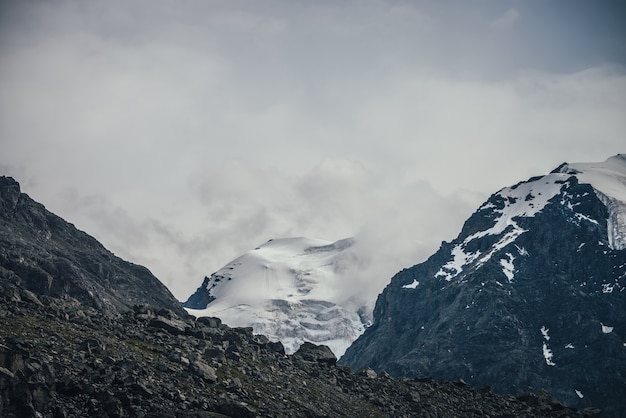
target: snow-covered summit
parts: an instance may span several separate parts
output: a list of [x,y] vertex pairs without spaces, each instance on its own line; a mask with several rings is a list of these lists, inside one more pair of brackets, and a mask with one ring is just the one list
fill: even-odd
[[606,205],[609,212],[608,224],[609,244],[611,248],[619,250],[626,248],[626,154],[618,154],[600,163],[585,163],[565,164],[558,168],[560,172],[575,175],[578,179],[580,183],[585,183],[589,184],[594,188],[599,199]]
[[[475,230],[465,229],[451,250],[451,258],[434,276],[450,281],[469,267],[478,268],[483,265],[502,249],[517,240],[526,230],[520,226],[520,219],[533,217],[543,210],[547,204],[560,195],[559,203],[570,212],[571,221],[576,223],[585,222],[598,223],[598,220],[591,218],[578,207],[581,203],[574,203],[568,191],[570,178],[575,177],[578,183],[591,185],[595,193],[606,207],[609,215],[607,221],[607,239],[610,248],[618,250],[626,248],[626,155],[618,154],[601,163],[588,163],[562,164],[549,174],[537,177],[502,189],[493,195],[476,211],[476,218],[481,218],[485,221],[469,223]],[[501,263],[505,272],[515,256],[512,252]],[[484,237],[491,237],[490,247],[485,248]],[[519,246],[516,252],[524,256],[524,249]],[[412,289],[413,282],[405,286]],[[511,282],[511,275],[505,273]]]
[[204,281],[203,285],[197,292],[208,292],[208,305],[202,309],[191,309],[187,302],[187,310],[194,316],[217,316],[230,326],[252,326],[255,333],[266,335],[272,340],[282,342],[288,353],[295,352],[304,341],[328,345],[338,358],[364,330],[369,319],[365,301],[345,297],[346,292],[343,288],[342,277],[356,261],[356,254],[352,251],[353,239],[345,239],[334,242],[299,237],[273,239],[233,260]]

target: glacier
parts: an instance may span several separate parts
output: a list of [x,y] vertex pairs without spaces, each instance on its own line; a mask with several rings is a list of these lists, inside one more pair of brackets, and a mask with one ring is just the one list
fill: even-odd
[[202,309],[186,308],[189,313],[197,317],[206,316],[215,316],[231,327],[252,327],[255,333],[264,335],[273,341],[281,341],[287,354],[295,353],[303,342],[327,345],[337,357],[341,356],[352,342],[363,333],[371,320],[371,309],[366,301],[356,296],[345,296],[354,293],[343,288],[345,274],[351,274],[351,267],[359,261],[353,249],[354,240],[350,238],[332,242],[301,237],[273,239],[235,259],[213,274],[203,283],[212,300]]
[[581,183],[586,183],[591,185],[600,201],[607,207],[609,214],[607,222],[609,248],[616,250],[626,249],[626,154],[618,154],[601,163],[581,163],[565,164],[560,167],[560,172],[575,175]]

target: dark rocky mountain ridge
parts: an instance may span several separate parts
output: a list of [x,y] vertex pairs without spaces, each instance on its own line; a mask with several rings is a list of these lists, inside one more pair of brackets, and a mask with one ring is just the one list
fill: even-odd
[[97,240],[50,212],[41,204],[34,201],[26,194],[21,192],[19,184],[11,177],[0,177],[0,282],[14,284],[40,295],[61,296],[70,296],[88,306],[113,312],[125,311],[138,304],[146,304],[171,309],[180,314],[185,314],[178,302],[165,286],[144,267],[122,260],[103,247]]
[[[489,383],[500,394],[545,388],[562,402],[576,406],[597,405],[606,410],[606,416],[626,416],[626,249],[613,247],[609,223],[614,217],[604,202],[608,199],[590,185],[579,181],[579,171],[565,164],[547,176],[533,178],[494,194],[466,221],[459,236],[450,243],[445,242],[427,261],[397,273],[376,301],[373,324],[347,351],[340,362],[357,368],[367,366],[399,376],[431,376],[444,379],[463,379],[476,388]],[[626,167],[626,160],[622,154],[609,160],[613,166]]]
[[0,272],[0,416],[6,417],[431,417],[593,417],[600,413],[596,408],[578,410],[564,406],[544,391],[507,396],[496,395],[488,386],[476,391],[461,380],[451,382],[422,378],[397,378],[365,368],[353,373],[349,367],[336,365],[336,359],[328,347],[306,343],[292,356],[285,355],[284,347],[252,332],[250,328],[229,328],[216,318],[190,317],[146,269],[116,258],[93,239],[54,215],[19,191],[19,186],[13,179],[0,178],[0,204],[2,211],[0,230],[2,262]]

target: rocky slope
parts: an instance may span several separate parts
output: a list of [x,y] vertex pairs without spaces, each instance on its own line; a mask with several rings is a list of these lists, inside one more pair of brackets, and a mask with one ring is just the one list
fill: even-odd
[[[173,302],[171,296],[147,270],[114,257],[92,238],[52,214],[20,192],[17,182],[3,177],[0,182],[1,227],[0,314],[0,417],[356,417],[474,417],[497,416],[558,417],[594,417],[600,412],[596,409],[576,410],[562,405],[545,392],[527,393],[516,396],[498,396],[487,387],[474,391],[464,381],[448,382],[429,379],[395,379],[387,374],[364,369],[354,373],[347,366],[336,366],[336,358],[328,347],[305,343],[293,356],[286,355],[283,345],[254,334],[251,328],[230,328],[215,318],[194,318]],[[157,305],[134,305],[136,300]]]
[[205,278],[201,286],[183,305],[195,316],[217,316],[230,326],[252,327],[254,332],[265,335],[271,340],[282,342],[288,354],[294,353],[304,341],[327,345],[337,356],[341,356],[349,345],[363,332],[371,319],[371,308],[367,308],[365,300],[358,300],[352,291],[349,296],[342,287],[347,273],[358,262],[356,254],[352,251],[353,239],[346,239],[333,242],[303,238],[283,238],[272,240],[238,257],[210,276]]
[[269,342],[267,338],[253,334],[250,328],[228,328],[215,318],[195,318],[143,305],[121,314],[101,312],[70,297],[38,296],[27,290],[11,285],[0,287],[0,417],[345,417],[593,417],[599,414],[597,409],[575,410],[562,405],[545,392],[529,393],[513,396],[496,395],[487,387],[475,391],[462,381],[448,382],[429,379],[395,379],[385,373],[377,374],[370,368],[354,373],[345,366],[337,366],[335,357],[327,347],[306,343],[292,356],[285,355],[282,344]]
[[173,310],[179,314],[185,313],[179,303],[164,285],[144,267],[122,260],[103,247],[97,240],[50,212],[42,205],[20,191],[20,186],[13,178],[1,176],[0,181],[0,284],[11,283],[36,293],[54,296],[70,296],[88,306],[113,312],[126,311],[136,304],[148,304]]
[[495,193],[466,221],[459,236],[450,243],[444,242],[438,251],[425,262],[399,272],[379,297],[374,312],[374,323],[347,351],[341,361],[354,367],[368,366],[394,374],[414,377],[425,376],[450,379],[461,378],[477,388],[488,383],[499,393],[508,393],[545,388],[564,403],[577,406],[598,405],[604,408],[608,416],[625,416],[626,346],[626,265],[624,210],[626,206],[626,156],[618,155],[600,164],[564,164],[548,175],[534,178]]

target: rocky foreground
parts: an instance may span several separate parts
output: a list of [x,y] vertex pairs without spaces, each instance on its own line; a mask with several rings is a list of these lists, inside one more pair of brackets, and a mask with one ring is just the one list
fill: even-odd
[[335,357],[327,347],[306,343],[294,355],[286,356],[282,344],[271,342],[247,328],[229,328],[215,318],[180,317],[170,310],[152,308],[144,304],[122,314],[111,314],[85,306],[71,297],[58,298],[34,293],[4,282],[0,288],[0,417],[369,417],[587,417],[600,416],[597,409],[576,410],[566,407],[544,392],[507,396],[497,395],[487,387],[476,391],[462,381],[448,382],[425,379],[396,379],[383,372],[378,375],[370,368],[354,372],[345,366],[337,366]]

